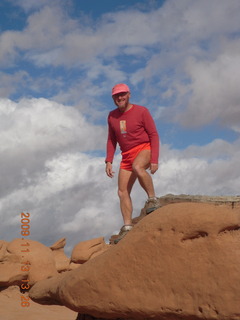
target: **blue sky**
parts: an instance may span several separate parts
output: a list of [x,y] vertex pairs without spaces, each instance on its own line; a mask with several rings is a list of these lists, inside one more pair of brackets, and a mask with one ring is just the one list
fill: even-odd
[[[70,0],[3,0],[0,5],[0,71],[1,171],[0,203],[1,235],[6,241],[17,236],[19,226],[18,211],[31,211],[32,219],[33,239],[50,244],[65,235],[68,240],[68,250],[78,241],[103,235],[107,239],[112,232],[118,230],[122,223],[119,211],[116,190],[117,179],[110,180],[105,176],[104,167],[105,145],[107,132],[106,119],[109,111],[114,108],[111,97],[111,89],[116,83],[125,82],[131,87],[131,102],[148,107],[155,120],[161,139],[160,169],[154,177],[156,191],[159,196],[169,193],[180,194],[239,195],[240,95],[239,87],[240,79],[240,2],[236,0],[164,0],[129,1],[121,0],[84,1]],[[134,215],[138,215],[146,196],[137,184],[133,192]],[[118,151],[114,163],[116,172],[120,160]]]

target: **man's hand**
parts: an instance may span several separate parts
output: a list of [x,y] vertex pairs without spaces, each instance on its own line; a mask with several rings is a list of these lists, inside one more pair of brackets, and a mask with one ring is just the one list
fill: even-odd
[[154,174],[158,169],[158,164],[151,163],[150,166],[150,170],[151,174]]
[[115,172],[113,171],[112,170],[112,163],[111,162],[107,162],[106,165],[106,169],[105,170],[108,177],[113,178]]

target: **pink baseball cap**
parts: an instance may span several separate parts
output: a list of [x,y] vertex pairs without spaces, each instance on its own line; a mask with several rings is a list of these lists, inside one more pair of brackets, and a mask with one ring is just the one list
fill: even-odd
[[116,85],[112,88],[112,96],[119,93],[124,92],[130,92],[130,90],[128,86],[125,84],[121,83]]

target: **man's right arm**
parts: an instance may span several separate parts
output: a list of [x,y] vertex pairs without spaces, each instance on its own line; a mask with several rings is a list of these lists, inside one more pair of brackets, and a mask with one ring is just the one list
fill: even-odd
[[113,130],[110,124],[110,120],[108,116],[108,135],[106,151],[106,157],[105,161],[106,165],[106,170],[105,170],[107,175],[112,178],[114,176],[114,172],[112,170],[112,164],[116,148],[117,142],[114,131]]
[[110,162],[106,162],[106,169],[105,170],[108,177],[113,178],[115,172],[112,170],[112,163]]

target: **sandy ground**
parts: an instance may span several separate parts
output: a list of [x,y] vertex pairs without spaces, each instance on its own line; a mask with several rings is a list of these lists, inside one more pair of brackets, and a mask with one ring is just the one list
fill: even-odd
[[[20,304],[22,303],[21,299],[24,299],[17,286],[13,286],[1,291],[0,292],[0,320],[46,320],[76,320],[77,316],[77,313],[65,307],[61,306],[57,306],[53,305],[54,306],[41,305],[29,300],[30,304],[28,307],[24,307]],[[28,299],[27,294],[25,294],[26,300]]]

